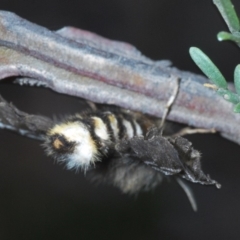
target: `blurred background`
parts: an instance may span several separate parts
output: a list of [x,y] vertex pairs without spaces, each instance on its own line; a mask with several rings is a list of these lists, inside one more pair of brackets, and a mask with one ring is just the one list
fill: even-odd
[[[85,179],[83,174],[67,170],[53,162],[52,159],[46,157],[39,142],[19,136],[8,131],[0,130],[0,240],[60,239],[117,239],[196,239],[239,239],[240,233],[240,147],[216,135],[197,135],[189,137],[196,149],[201,150],[203,170],[222,184],[222,189],[218,190],[214,187],[207,187],[191,184],[198,204],[198,213],[193,212],[185,195],[176,183],[166,181],[153,192],[143,193],[136,197],[124,195],[117,189],[106,185],[96,186]],[[200,73],[190,58],[188,52],[189,46],[197,46],[207,53],[218,66],[228,80],[232,81],[233,71],[240,59],[240,50],[230,42],[219,43],[216,38],[217,32],[227,29],[212,1],[184,0],[63,0],[54,1],[40,0],[1,0],[0,9],[14,12],[25,19],[54,30],[67,26],[73,26],[91,31],[111,39],[128,42],[135,46],[145,55],[155,60],[168,59],[179,69]],[[20,109],[30,113],[51,116],[61,116],[74,113],[81,109],[82,103],[78,98],[61,95],[46,89],[15,86],[8,80],[0,82],[0,93],[4,98],[13,103]],[[240,1],[234,0],[234,5],[240,14]]]

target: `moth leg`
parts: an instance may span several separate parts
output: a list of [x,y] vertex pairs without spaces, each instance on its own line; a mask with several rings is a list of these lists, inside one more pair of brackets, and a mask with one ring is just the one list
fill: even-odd
[[190,187],[184,182],[179,178],[175,177],[177,178],[175,178],[177,182],[183,190],[185,193],[191,205],[193,210],[196,212],[197,210],[197,204],[193,193]]
[[176,99],[179,91],[180,83],[180,79],[178,78],[176,78],[176,83],[173,93],[170,97],[165,107],[162,118],[159,128],[161,129],[160,133],[162,134],[163,130],[163,127],[167,117],[170,111],[172,106]]
[[90,109],[94,112],[98,111],[97,110],[97,107],[95,103],[90,101],[86,101],[87,104]]
[[195,134],[199,133],[201,134],[214,133],[218,132],[213,128],[209,129],[199,128],[193,129],[189,127],[187,127],[180,130],[180,131],[172,135],[171,136],[171,137],[182,136],[191,134]]

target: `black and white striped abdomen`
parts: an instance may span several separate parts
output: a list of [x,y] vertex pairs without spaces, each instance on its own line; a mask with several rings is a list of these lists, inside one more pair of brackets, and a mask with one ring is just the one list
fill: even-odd
[[141,122],[134,114],[123,112],[115,112],[105,111],[103,112],[92,112],[71,116],[61,123],[57,124],[48,131],[44,146],[48,155],[52,156],[60,162],[65,162],[68,169],[76,168],[76,169],[80,168],[85,171],[96,162],[101,160],[103,157],[108,155],[118,140],[125,138],[131,138],[136,135],[143,135],[147,130],[143,121]]
[[145,131],[138,121],[138,120],[133,117],[134,116],[126,113],[114,113],[107,111],[109,112],[104,112],[95,117],[97,117],[102,119],[102,123],[107,125],[111,136],[112,136],[114,142],[115,141],[124,138],[131,138],[136,135],[142,135]]

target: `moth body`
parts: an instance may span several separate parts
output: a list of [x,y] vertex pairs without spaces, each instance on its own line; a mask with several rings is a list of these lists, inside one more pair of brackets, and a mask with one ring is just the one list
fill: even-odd
[[83,114],[79,114],[69,117],[61,123],[57,124],[47,132],[46,140],[44,145],[48,155],[51,156],[61,162],[65,162],[68,169],[80,169],[86,172],[89,168],[94,167],[95,164],[105,158],[110,156],[116,142],[124,138],[128,139],[134,136],[144,134],[146,131],[146,126],[133,114],[122,112],[115,112],[107,111],[101,112],[95,111],[97,112],[88,112]]

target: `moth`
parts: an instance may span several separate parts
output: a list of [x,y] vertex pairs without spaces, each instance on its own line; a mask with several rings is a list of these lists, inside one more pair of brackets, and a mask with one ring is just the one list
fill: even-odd
[[141,191],[147,191],[153,189],[159,185],[165,176],[170,176],[176,180],[184,190],[188,197],[194,210],[197,209],[195,201],[192,193],[182,178],[188,181],[205,185],[216,185],[219,189],[220,185],[202,172],[200,159],[201,157],[200,152],[194,149],[191,142],[181,136],[169,137],[162,135],[163,129],[159,125],[157,120],[144,115],[124,110],[112,111],[114,110],[92,110],[81,114],[78,114],[68,117],[63,121],[55,125],[47,132],[44,145],[46,153],[61,163],[64,163],[68,169],[82,170],[86,175],[94,181],[110,183],[119,188],[125,193],[135,194]]

